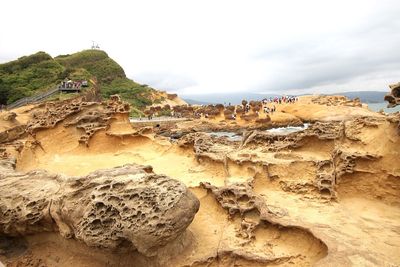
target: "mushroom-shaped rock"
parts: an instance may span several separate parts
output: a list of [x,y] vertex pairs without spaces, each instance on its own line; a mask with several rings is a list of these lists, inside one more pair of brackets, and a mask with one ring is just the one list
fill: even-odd
[[400,105],[400,82],[395,84],[389,85],[389,87],[391,90],[390,94],[386,95],[384,99],[385,101],[389,102],[388,107],[394,107],[398,105]]

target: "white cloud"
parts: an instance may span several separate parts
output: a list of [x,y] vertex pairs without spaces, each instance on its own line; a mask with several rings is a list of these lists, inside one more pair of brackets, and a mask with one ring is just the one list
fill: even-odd
[[113,58],[123,66],[127,75],[135,80],[163,89],[189,94],[244,91],[264,92],[289,91],[305,92],[327,90],[331,91],[356,90],[385,90],[388,83],[399,80],[400,60],[400,3],[394,0],[356,1],[318,1],[314,0],[298,1],[151,1],[52,1],[6,0],[1,3],[0,30],[0,62],[42,50],[54,55],[70,53],[91,47],[91,40],[95,40]]

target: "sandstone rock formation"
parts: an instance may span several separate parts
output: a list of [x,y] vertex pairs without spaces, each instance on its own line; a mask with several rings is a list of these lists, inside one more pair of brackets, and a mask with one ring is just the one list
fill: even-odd
[[17,114],[14,112],[9,112],[5,111],[0,113],[0,143],[12,142],[13,141],[19,138],[23,135],[25,134],[25,125],[22,125],[16,121]]
[[[265,266],[393,266],[399,263],[400,238],[397,232],[400,220],[400,173],[397,162],[400,139],[398,134],[399,114],[379,114],[341,98],[307,96],[292,104],[277,104],[277,112],[268,115],[261,112],[257,122],[240,120],[238,107],[209,106],[196,108],[176,107],[178,114],[209,111],[211,119],[204,118],[182,121],[168,127],[132,127],[124,107],[117,97],[105,103],[76,103],[81,111],[64,116],[55,104],[44,104],[30,110],[32,130],[0,145],[0,198],[0,260],[11,266],[37,264],[56,266]],[[63,102],[67,114],[74,107],[74,102]],[[52,117],[51,113],[59,113],[47,127],[46,116]],[[233,109],[239,115],[235,121],[228,118]],[[16,126],[0,120],[6,130]],[[271,130],[274,125],[289,127]],[[14,241],[19,247],[7,246]],[[40,128],[41,117],[46,127]],[[19,122],[20,111],[15,111]],[[200,206],[191,193],[200,201]]]
[[[211,185],[210,183],[201,183],[201,187],[207,190],[204,203],[206,209],[216,209],[211,204],[210,198],[216,199],[217,204],[227,211],[227,218],[225,219],[226,227],[218,231],[219,239],[217,238],[218,245],[214,253],[212,249],[204,256],[198,255],[197,261],[193,265],[207,266],[215,264],[222,266],[249,266],[290,265],[309,266],[314,262],[326,256],[327,252],[327,248],[325,244],[311,233],[304,229],[290,224],[286,219],[288,215],[288,210],[271,205],[258,195],[254,193],[254,183],[250,182],[237,183],[219,187]],[[293,246],[289,242],[285,242],[288,238],[298,238],[299,243],[297,248],[289,249],[284,252],[274,249],[279,247],[280,242],[284,242],[289,246]]]
[[14,121],[16,117],[17,116],[15,112],[5,112],[0,115],[0,120],[9,121]]
[[13,141],[17,139],[22,137],[25,133],[26,128],[25,125],[19,125],[15,126],[2,132],[0,132],[0,143],[12,142]]
[[[390,94],[386,95],[384,99],[384,100],[388,102],[388,107],[390,108],[400,105],[400,82],[395,84],[389,85],[389,87],[391,90]],[[400,136],[400,115],[399,113],[395,119],[395,120],[399,121],[398,128],[398,133]]]
[[[28,133],[34,136],[37,131],[55,127],[60,122],[70,118],[71,120],[65,123],[66,127],[73,125],[77,128],[82,130],[83,134],[79,141],[87,146],[91,137],[97,130],[107,129],[108,126],[112,117],[111,115],[116,113],[125,114],[129,113],[129,104],[122,102],[119,96],[114,95],[107,101],[99,103],[95,102],[85,102],[80,99],[74,99],[61,102],[51,102],[44,105],[43,110],[38,111],[33,114],[32,119],[28,122],[26,130]],[[74,118],[73,116],[77,114],[80,114]]]
[[394,107],[398,105],[400,105],[400,82],[395,84],[389,85],[389,87],[391,90],[390,94],[386,95],[384,99],[384,100],[388,102],[388,107]]
[[41,232],[58,231],[66,238],[74,238],[82,241],[91,246],[113,249],[122,248],[132,248],[147,256],[153,256],[157,253],[157,249],[180,236],[193,219],[199,207],[199,201],[182,183],[162,175],[153,174],[151,167],[131,164],[116,168],[96,171],[84,177],[67,177],[42,171],[34,171],[26,173],[15,172],[12,167],[13,163],[8,161],[2,161],[0,176],[0,235],[15,236],[32,234]]
[[[244,233],[245,237],[250,239],[255,237],[252,232],[259,223],[260,225],[260,220],[270,221],[274,221],[274,218],[278,218],[287,215],[287,211],[283,209],[275,210],[270,209],[266,203],[258,196],[253,192],[252,183],[248,182],[249,183],[236,183],[231,185],[220,187],[213,186],[209,183],[201,183],[202,187],[208,190],[210,190],[222,207],[227,210],[230,217],[238,214],[244,218],[247,213],[255,210],[259,216],[256,221],[249,222],[247,217],[247,221],[244,219],[245,226]],[[250,224],[255,224],[249,228]]]
[[294,148],[299,147],[303,145],[305,139],[311,137],[315,137],[321,140],[330,140],[340,138],[343,134],[344,127],[342,122],[338,121],[334,122],[317,122],[313,124],[304,131],[288,134],[287,135],[271,134],[263,131],[255,130],[246,132],[243,137],[241,147],[245,147],[251,144],[256,145],[260,145],[264,147],[269,151],[278,151],[283,149]]
[[327,97],[323,96],[319,96],[312,99],[312,102],[317,104],[331,106],[338,106],[340,105],[345,106],[356,107],[360,107],[362,106],[361,102],[359,98],[354,98],[356,99],[352,100],[344,96],[335,96]]

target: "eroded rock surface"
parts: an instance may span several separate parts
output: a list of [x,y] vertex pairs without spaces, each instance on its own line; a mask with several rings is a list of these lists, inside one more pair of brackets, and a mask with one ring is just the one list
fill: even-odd
[[[230,217],[238,214],[244,218],[246,237],[253,238],[252,231],[260,222],[259,220],[273,221],[275,216],[275,218],[287,215],[287,211],[284,209],[270,209],[265,201],[254,193],[253,188],[252,181],[232,184],[227,186],[219,187],[214,186],[209,183],[201,183],[202,187],[212,192],[212,193],[223,208],[227,210]],[[248,218],[246,222],[245,216],[247,212],[257,211],[256,212],[259,216],[256,221],[250,222]],[[253,229],[247,229],[250,223],[255,224]]]
[[[208,191],[207,197],[212,196],[228,213],[229,226],[223,232],[218,247],[216,256],[207,257],[207,259],[202,260],[203,265],[219,263],[222,266],[251,266],[286,265],[291,264],[301,266],[311,266],[313,263],[326,256],[327,252],[327,248],[325,244],[311,233],[304,229],[291,224],[287,219],[288,213],[286,209],[271,205],[261,197],[254,193],[252,181],[242,183],[238,183],[220,187],[214,186],[209,183],[202,183],[201,186]],[[292,238],[298,238],[299,246],[288,249],[285,252],[278,250],[280,241],[291,239]],[[291,242],[284,241],[288,247],[294,246]],[[205,205],[211,205],[207,201]]]
[[296,148],[302,146],[307,138],[315,137],[321,140],[330,140],[337,139],[343,136],[344,127],[342,122],[338,121],[334,121],[332,122],[317,122],[311,125],[306,130],[298,132],[285,135],[275,134],[271,134],[264,131],[255,130],[245,133],[242,142],[241,147],[260,145],[264,147],[269,151],[277,151],[285,149]]
[[343,106],[356,107],[360,107],[362,106],[361,102],[359,98],[357,98],[353,100],[350,99],[345,96],[318,96],[313,99],[312,102],[317,104],[331,106]]
[[[34,113],[31,120],[27,123],[27,132],[34,136],[37,131],[52,128],[62,121],[65,121],[65,127],[72,126],[82,130],[83,134],[78,142],[88,145],[90,139],[94,133],[100,130],[104,130],[108,128],[113,114],[125,114],[129,113],[129,104],[122,102],[119,96],[115,95],[116,96],[111,96],[110,100],[99,103],[95,102],[84,102],[81,98],[69,100],[61,102],[54,102],[46,103],[43,109]],[[77,116],[73,117],[74,114],[78,114]],[[68,117],[70,120],[66,121]]]
[[[400,82],[395,84],[389,85],[389,87],[391,90],[390,94],[386,95],[384,99],[384,100],[388,102],[388,107],[390,108],[400,105]],[[397,116],[393,116],[392,119],[394,121],[398,122],[398,127],[397,125],[398,131],[399,136],[400,134],[400,115],[398,112]]]
[[0,132],[0,143],[2,143],[11,142],[20,138],[25,134],[25,129],[26,131],[25,125],[19,125],[15,126],[2,132]]
[[[66,117],[50,128],[39,129],[25,139],[16,139],[22,146],[14,142],[1,144],[0,157],[10,160],[0,166],[0,173],[11,172],[14,177],[1,193],[6,196],[13,186],[20,194],[14,201],[4,200],[14,211],[13,215],[20,223],[2,225],[12,234],[34,233],[24,237],[27,241],[26,261],[14,256],[9,260],[0,252],[0,259],[12,264],[28,265],[28,259],[37,260],[50,266],[215,266],[379,266],[391,266],[399,263],[399,234],[400,172],[397,164],[400,141],[397,129],[400,119],[399,114],[379,114],[349,103],[320,98],[320,104],[312,101],[312,96],[297,103],[278,106],[278,111],[270,116],[271,122],[252,124],[237,117],[236,121],[229,120],[231,106],[221,113],[221,106],[211,107],[220,113],[213,120],[199,119],[183,121],[164,129],[132,127],[117,98],[111,101],[117,106],[108,110],[106,102],[82,107],[80,112]],[[175,207],[187,207],[178,201],[171,209],[168,205],[174,196],[191,200],[180,191],[181,186],[152,173],[148,167],[131,170],[129,175],[113,173],[123,171],[125,167],[114,169],[109,173],[104,171],[89,173],[101,168],[110,168],[133,162],[152,166],[157,174],[165,174],[184,183],[202,203],[187,231],[178,230],[190,223],[185,221],[185,217],[175,213]],[[286,126],[302,126],[302,121],[308,123],[308,128],[296,132],[266,131],[275,123],[282,123]],[[152,201],[167,205],[165,219],[161,221],[162,209],[155,211]],[[136,195],[138,187],[151,190],[142,199]],[[88,146],[78,144],[82,136],[88,136]],[[215,137],[214,132],[224,132],[235,135],[235,141],[222,133]],[[16,164],[18,170],[30,171],[31,179],[25,173],[13,173]],[[36,169],[45,169],[70,176],[54,175]],[[166,195],[160,188],[164,185],[175,193]],[[51,248],[51,255],[59,254],[60,262],[49,257]],[[110,250],[95,248],[99,243]],[[129,251],[132,246],[143,253]],[[299,124],[293,124],[290,118],[296,119]],[[158,250],[163,243],[159,240],[169,243]],[[41,175],[47,182],[43,186]],[[66,237],[75,237],[65,240],[59,233]],[[53,236],[43,241],[48,234]],[[45,104],[37,110],[44,110]]]
[[163,175],[155,175],[150,167],[131,164],[111,169],[96,171],[84,177],[66,177],[61,175],[51,174],[45,171],[33,171],[26,173],[18,173],[13,171],[13,162],[3,161],[0,176],[0,235],[16,236],[51,231],[59,231],[62,236],[80,240],[91,246],[113,249],[130,246],[147,256],[154,256],[158,249],[182,234],[193,219],[199,207],[199,201],[182,183]]
[[391,92],[389,94],[385,96],[384,100],[388,102],[388,107],[394,107],[398,105],[400,105],[400,82],[395,84],[389,85],[389,87],[391,90]]

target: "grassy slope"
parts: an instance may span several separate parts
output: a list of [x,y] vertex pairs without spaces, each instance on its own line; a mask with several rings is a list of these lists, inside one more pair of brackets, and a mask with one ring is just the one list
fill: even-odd
[[33,95],[38,90],[46,90],[56,85],[58,76],[63,70],[62,66],[51,58],[51,56],[43,52],[39,52],[29,56],[19,58],[18,60],[13,61],[0,65],[0,103],[4,104],[7,103],[11,103],[23,97]]
[[67,77],[74,80],[83,79],[89,79],[95,76],[99,82],[103,97],[107,98],[113,94],[120,94],[122,98],[132,104],[133,115],[137,115],[144,107],[158,101],[156,90],[146,86],[137,83],[127,78],[124,71],[120,65],[110,58],[104,51],[98,50],[86,50],[69,55],[61,55],[54,58],[44,52],[39,52],[30,56],[22,57],[17,60],[0,65],[0,104],[11,103],[23,97],[33,95],[38,92],[47,90],[57,85],[59,82]]

